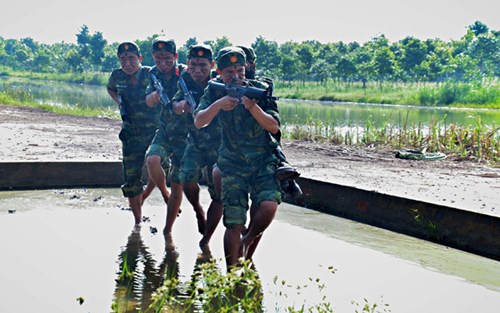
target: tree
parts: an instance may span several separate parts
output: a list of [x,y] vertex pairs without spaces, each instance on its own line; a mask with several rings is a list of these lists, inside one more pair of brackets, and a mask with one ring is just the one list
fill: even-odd
[[82,70],[96,70],[100,69],[101,62],[104,56],[104,50],[107,45],[107,42],[104,38],[101,32],[95,32],[92,36],[87,25],[83,25],[80,30],[80,32],[76,34],[78,47],[78,52],[82,60]]
[[290,55],[284,55],[281,61],[281,67],[282,79],[285,81],[290,81],[294,80],[296,76],[299,71],[297,64],[297,63],[294,58]]
[[102,71],[107,72],[111,72],[111,71],[119,66],[117,56],[116,54],[118,43],[115,43],[111,45],[107,45],[104,50],[104,56],[102,60],[101,69]]
[[299,64],[298,65],[299,71],[299,75],[302,82],[306,81],[309,75],[310,71],[309,71],[312,66],[314,61],[314,57],[313,48],[306,43],[302,43],[297,46],[297,48],[296,53]]
[[77,43],[79,47],[79,53],[82,58],[84,58],[88,59],[91,57],[91,53],[90,46],[91,36],[89,30],[89,29],[86,25],[82,25],[84,26],[81,26],[80,32],[76,34],[77,39]]
[[51,70],[52,70],[51,61],[52,57],[48,48],[46,47],[42,47],[44,48],[39,49],[37,54],[35,55],[33,63],[33,69],[38,72],[47,72]]
[[212,50],[215,55],[217,55],[218,51],[223,48],[230,46],[232,46],[232,44],[227,36],[223,36],[222,38],[216,38],[215,41],[205,41],[204,44],[211,46]]
[[322,84],[326,85],[326,83],[332,71],[331,65],[327,63],[324,59],[317,59],[313,65],[312,66],[310,72],[312,74],[310,74],[313,79],[318,81]]
[[96,32],[91,36],[89,44],[90,45],[91,55],[90,61],[95,67],[99,67],[104,57],[104,50],[107,45],[107,41],[103,36],[101,32]]
[[356,73],[356,69],[355,65],[353,61],[350,56],[346,56],[341,58],[336,67],[336,70],[338,74],[342,80],[347,83],[353,80]]
[[[178,48],[178,56],[179,54],[178,62],[186,64],[187,62],[187,57],[189,49],[191,46],[199,44],[195,36],[187,40],[183,46]],[[213,55],[214,59],[215,57],[215,51],[212,51]]]
[[372,54],[367,48],[363,47],[356,50],[354,54],[356,70],[357,75],[363,84],[363,88],[366,88],[366,82],[372,78],[374,70],[374,64],[372,61]]
[[196,38],[197,37],[191,37],[193,38],[189,38],[185,43],[183,47],[187,49],[188,49],[193,45],[197,45],[198,43],[198,42]]
[[374,68],[377,79],[380,84],[390,78],[395,72],[396,67],[396,63],[392,51],[387,47],[383,47],[375,51],[374,59],[373,60],[374,64]]
[[5,65],[8,63],[8,58],[7,54],[5,50],[5,43],[3,37],[0,36],[0,64]]
[[80,53],[79,52],[76,48],[71,48],[73,49],[70,49],[65,53],[64,58],[65,61],[68,65],[70,71],[78,72],[82,72],[83,70]]
[[261,36],[256,38],[255,42],[251,45],[255,52],[257,57],[256,61],[257,63],[257,70],[261,75],[268,76],[272,78],[277,78],[283,73],[281,70],[283,67],[279,65],[282,64],[282,57],[283,55],[279,48],[279,45],[274,41],[269,41],[265,39]]
[[486,34],[489,32],[489,28],[483,23],[479,21],[476,21],[476,22],[468,27],[475,35],[476,37],[482,35],[482,34]]
[[476,38],[472,43],[469,48],[468,54],[470,55],[472,59],[477,60],[477,64],[479,68],[479,70],[487,76],[500,75],[500,40],[499,38],[487,33],[483,33]]
[[402,40],[403,55],[399,63],[401,67],[405,74],[412,78],[413,80],[418,81],[420,72],[420,66],[427,56],[427,47],[424,42],[416,38],[411,37],[407,37]]

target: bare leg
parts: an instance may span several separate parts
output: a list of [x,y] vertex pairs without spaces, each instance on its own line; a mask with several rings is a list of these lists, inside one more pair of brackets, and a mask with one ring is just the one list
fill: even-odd
[[183,189],[181,184],[172,182],[171,187],[172,192],[169,198],[167,205],[167,211],[166,224],[163,232],[166,236],[172,233],[173,225],[180,211],[180,207],[182,200],[182,193]]
[[[149,180],[151,180],[159,189],[166,204],[168,204],[170,194],[167,188],[166,182],[166,178],[165,173],[161,165],[161,157],[156,155],[151,156],[147,157],[147,168],[149,176]],[[149,181],[148,184],[149,186]]]
[[[246,255],[245,258],[251,260],[257,246],[259,242],[262,237],[262,234],[255,238],[253,242],[247,249]],[[248,228],[244,231],[243,236],[248,232],[248,230],[251,226],[251,224],[254,219],[255,214],[257,211],[259,207],[258,205],[252,202],[251,206],[250,207],[250,222]]]
[[221,198],[222,190],[222,181],[221,172],[218,166],[215,166],[212,171],[212,175],[214,186],[215,191],[217,196],[220,198]]
[[228,270],[237,265],[238,263],[239,253],[241,242],[240,236],[243,225],[238,225],[231,228],[226,228],[224,236],[224,248],[227,266]]
[[200,248],[203,250],[208,247],[209,242],[219,223],[221,219],[223,211],[223,206],[221,201],[213,200],[210,205],[207,211],[207,218],[205,227],[205,231],[202,238],[199,243]]
[[259,241],[255,241],[257,237],[261,236],[273,220],[276,213],[278,204],[274,201],[266,201],[262,201],[257,209],[251,218],[251,221],[249,225],[248,231],[243,237],[241,241],[241,247],[240,252],[244,258],[247,258],[249,252],[251,248],[253,254]]
[[198,183],[191,182],[185,183],[183,185],[184,192],[188,200],[191,204],[196,214],[197,221],[198,225],[198,231],[203,235],[205,231],[205,225],[206,221],[205,217],[205,213],[199,201],[199,195],[200,189]]
[[144,191],[142,195],[142,204],[148,198],[156,186],[156,185],[153,180],[149,177],[148,180],[148,182]]
[[135,222],[136,225],[140,224],[142,220],[142,194],[136,196],[128,198],[129,205],[132,210],[134,216]]

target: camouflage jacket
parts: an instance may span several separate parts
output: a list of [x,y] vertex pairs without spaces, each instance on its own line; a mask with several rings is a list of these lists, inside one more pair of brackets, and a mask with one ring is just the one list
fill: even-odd
[[[241,155],[239,157],[247,158],[244,156],[257,156],[263,153],[268,153],[277,147],[278,143],[274,137],[272,137],[268,131],[262,128],[248,110],[242,104],[230,111],[220,111],[217,116],[222,131],[221,136],[221,146],[219,151],[219,155],[230,158],[231,154]],[[212,103],[226,95],[225,91],[217,90],[207,87],[195,113],[208,108]],[[280,120],[276,102],[272,101],[267,101],[263,103],[259,102],[258,105],[267,113],[274,117],[279,124]],[[254,80],[249,80],[249,85],[258,88],[265,89],[268,87],[265,83]],[[215,81],[222,82],[219,78]],[[213,120],[211,124],[218,121]]]
[[117,93],[122,101],[121,105],[124,107],[127,117],[122,126],[123,128],[146,129],[157,129],[160,124],[160,120],[161,108],[149,108],[146,104],[146,89],[150,82],[150,78],[148,74],[150,67],[143,66],[134,74],[137,81],[136,85],[132,84],[129,76],[121,69],[117,69],[113,71],[108,81],[107,89]]
[[[220,145],[221,135],[221,131],[219,123],[216,121],[205,127],[198,130],[194,125],[194,119],[192,114],[187,114],[186,117],[187,121],[186,125],[188,132],[188,144],[197,146],[202,149],[218,149]],[[200,88],[196,82],[191,77],[188,72],[182,75],[188,89],[191,93],[197,105],[198,106],[204,93],[204,89]],[[184,100],[184,93],[180,87],[179,87],[178,91],[174,97],[173,101],[179,101]]]
[[[184,64],[176,68],[175,74],[168,78],[166,78],[155,65],[150,71],[150,75],[152,72],[158,79],[162,85],[170,100],[170,103],[165,107],[162,106],[161,121],[161,127],[168,135],[168,137],[186,137],[187,133],[186,124],[186,117],[177,115],[173,111],[172,106],[173,102],[173,98],[177,91],[178,85],[178,78],[180,74],[179,68],[184,69]],[[156,91],[152,81],[151,82],[147,89],[146,94]]]

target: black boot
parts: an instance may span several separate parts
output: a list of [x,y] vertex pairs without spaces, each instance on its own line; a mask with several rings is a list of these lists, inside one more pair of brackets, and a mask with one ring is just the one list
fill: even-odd
[[295,200],[301,196],[302,196],[303,193],[300,187],[295,180],[291,179],[289,179],[288,182],[288,186],[286,190],[286,192],[290,194],[293,199]]
[[284,162],[279,164],[281,165],[277,168],[275,173],[277,178],[281,181],[289,179],[294,179],[300,176],[300,173],[294,168],[287,163]]

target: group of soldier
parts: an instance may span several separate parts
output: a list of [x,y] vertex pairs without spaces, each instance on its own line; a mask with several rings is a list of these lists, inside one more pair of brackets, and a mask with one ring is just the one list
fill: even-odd
[[[199,44],[189,47],[186,65],[179,64],[175,40],[159,37],[152,42],[152,50],[155,66],[151,67],[141,65],[142,57],[139,47],[134,42],[124,42],[119,45],[117,51],[120,67],[112,72],[107,85],[108,92],[119,107],[123,122],[119,137],[122,143],[123,170],[124,182],[122,186],[123,195],[127,197],[137,225],[142,222],[142,204],[157,186],[167,206],[166,224],[163,231],[165,236],[171,236],[174,223],[179,214],[183,192],[196,213],[198,230],[202,236],[199,245],[202,250],[208,249],[210,240],[221,218],[226,229],[224,236],[224,249],[228,268],[237,265],[241,257],[250,260],[265,229],[270,225],[285,192],[296,196],[301,194],[300,188],[293,179],[299,175],[293,167],[289,166],[280,148],[280,119],[276,99],[272,95],[272,80],[255,77],[255,53],[251,47],[232,46],[221,49],[215,59],[210,46]],[[220,88],[211,88],[211,81],[221,84],[256,88],[266,91],[267,97],[255,98],[244,95],[237,97]],[[199,200],[200,184],[204,169],[211,201],[206,214]],[[145,188],[141,180],[143,165],[147,164],[148,180]],[[166,176],[170,177],[170,193],[167,186]],[[248,210],[251,214],[246,226]]]

